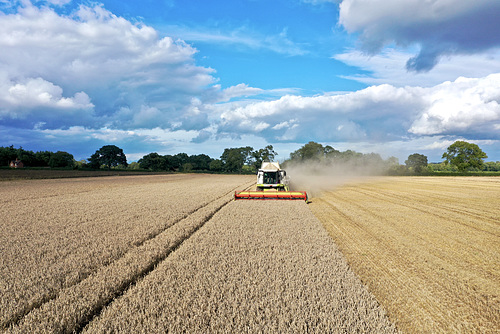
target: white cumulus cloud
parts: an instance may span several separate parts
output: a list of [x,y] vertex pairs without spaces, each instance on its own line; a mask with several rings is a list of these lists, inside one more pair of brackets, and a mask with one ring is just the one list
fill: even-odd
[[453,82],[446,82],[428,90],[424,96],[427,107],[418,119],[415,120],[409,130],[412,133],[422,135],[449,134],[473,134],[477,136],[482,134],[493,135],[493,137],[500,137],[499,135],[494,136],[495,126],[500,124],[500,74],[495,74],[484,78],[478,79],[460,78]]
[[427,88],[415,86],[397,87],[387,84],[372,86],[356,92],[338,95],[325,95],[310,97],[288,95],[273,101],[263,101],[225,110],[221,114],[220,132],[228,132],[231,128],[234,132],[260,134],[269,140],[293,140],[299,142],[305,142],[309,140],[330,141],[364,141],[370,139],[374,141],[401,140],[410,136],[443,135],[469,135],[484,139],[500,137],[497,130],[500,120],[500,74],[493,74],[484,78],[472,79],[462,78]]
[[73,97],[63,97],[63,89],[41,78],[35,78],[16,83],[8,83],[0,86],[0,106],[6,109],[18,107],[27,107],[31,108],[40,107],[64,108],[87,109],[95,107],[91,102],[89,96],[83,92],[76,93]]
[[237,85],[229,87],[223,90],[221,94],[221,100],[223,101],[227,101],[231,99],[236,97],[247,96],[258,95],[263,93],[264,91],[263,89],[251,87],[246,84],[241,83]]
[[[26,112],[40,105],[46,106],[79,108],[93,104],[95,109],[94,126],[99,127],[109,124],[115,126],[140,124],[134,120],[135,113],[152,114],[144,111],[144,106],[156,108],[161,115],[161,119],[176,119],[193,97],[207,93],[207,88],[215,82],[212,69],[196,66],[194,59],[195,49],[181,40],[175,40],[170,37],[161,37],[156,30],[144,24],[134,23],[113,14],[98,4],[80,5],[77,10],[69,15],[61,15],[49,7],[32,5],[29,1],[22,5],[18,5],[14,13],[0,15],[0,76],[2,83],[0,94],[4,118],[14,113],[14,109],[8,105],[25,108]],[[51,111],[47,109],[34,117],[33,122],[45,122],[46,127],[64,126],[60,123],[45,119]],[[65,125],[80,125],[80,117],[75,114],[75,118]],[[52,1],[53,4],[63,5],[64,1]],[[130,108],[131,113],[122,112]],[[160,126],[169,126],[165,122]]]

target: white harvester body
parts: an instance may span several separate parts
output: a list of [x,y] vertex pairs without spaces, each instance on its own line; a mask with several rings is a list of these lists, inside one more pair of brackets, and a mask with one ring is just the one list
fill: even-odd
[[256,191],[247,190],[241,191],[235,191],[234,198],[236,200],[242,199],[259,200],[301,200],[308,201],[307,193],[304,191],[290,191],[289,186],[289,180],[285,170],[282,170],[278,162],[263,162],[257,173],[257,178]]
[[289,179],[286,175],[286,171],[280,168],[279,162],[263,162],[257,174],[257,180],[256,191],[289,191]]

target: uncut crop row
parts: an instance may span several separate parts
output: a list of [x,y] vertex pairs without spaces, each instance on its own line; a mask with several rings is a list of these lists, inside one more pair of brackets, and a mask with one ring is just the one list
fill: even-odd
[[251,185],[254,177],[244,176],[168,175],[164,176],[145,176],[52,180],[20,181],[4,181],[0,190],[0,275],[0,329],[16,332],[70,332],[84,325],[101,308],[112,300],[125,288],[144,274],[202,225],[212,215],[230,200],[234,190]]
[[355,332],[378,333],[392,333],[397,332],[374,298],[350,270],[345,260],[331,239],[303,201],[242,201],[233,201],[225,206],[150,273],[122,295],[106,306],[100,314],[84,328],[84,332],[93,333],[107,332],[134,333],[142,332],[233,333],[249,332],[282,333],[314,332],[321,333],[350,333]]

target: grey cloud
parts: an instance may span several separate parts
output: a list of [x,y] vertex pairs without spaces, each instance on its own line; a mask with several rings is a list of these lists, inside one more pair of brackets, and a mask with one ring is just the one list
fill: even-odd
[[205,113],[199,113],[197,114],[188,114],[180,118],[180,120],[181,124],[176,128],[178,128],[189,131],[190,130],[200,130],[210,126],[210,124],[208,120],[208,115]]
[[411,58],[407,61],[406,65],[406,69],[411,71],[420,72],[426,72],[431,70],[437,65],[439,61],[439,57],[444,50],[440,50],[436,49],[430,51],[428,47],[424,47],[417,56]]
[[193,138],[191,142],[196,143],[201,143],[205,142],[211,138],[212,137],[212,133],[208,131],[204,130],[203,130],[201,131],[200,131],[197,137]]
[[500,19],[500,2],[495,0],[475,1],[466,2],[461,0],[447,1],[442,0],[428,1],[411,0],[404,2],[397,0],[374,1],[360,0],[344,0],[340,6],[340,15],[339,22],[350,32],[361,32],[360,40],[365,50],[373,54],[378,52],[383,46],[394,42],[399,45],[406,46],[416,44],[420,46],[420,53],[408,60],[406,67],[409,71],[424,72],[429,71],[439,62],[441,57],[457,54],[470,54],[484,51],[495,47],[500,46]]

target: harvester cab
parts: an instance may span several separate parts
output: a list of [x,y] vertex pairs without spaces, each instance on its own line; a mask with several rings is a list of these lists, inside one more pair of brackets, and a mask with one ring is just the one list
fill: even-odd
[[290,191],[289,186],[290,181],[285,170],[281,169],[278,162],[263,162],[261,167],[257,173],[257,178],[256,191],[236,191],[234,196],[235,200],[240,199],[301,199],[307,201],[307,193],[304,191]]
[[257,174],[257,182],[256,191],[289,191],[289,180],[286,176],[286,171],[281,169],[278,162],[264,162],[259,170]]

